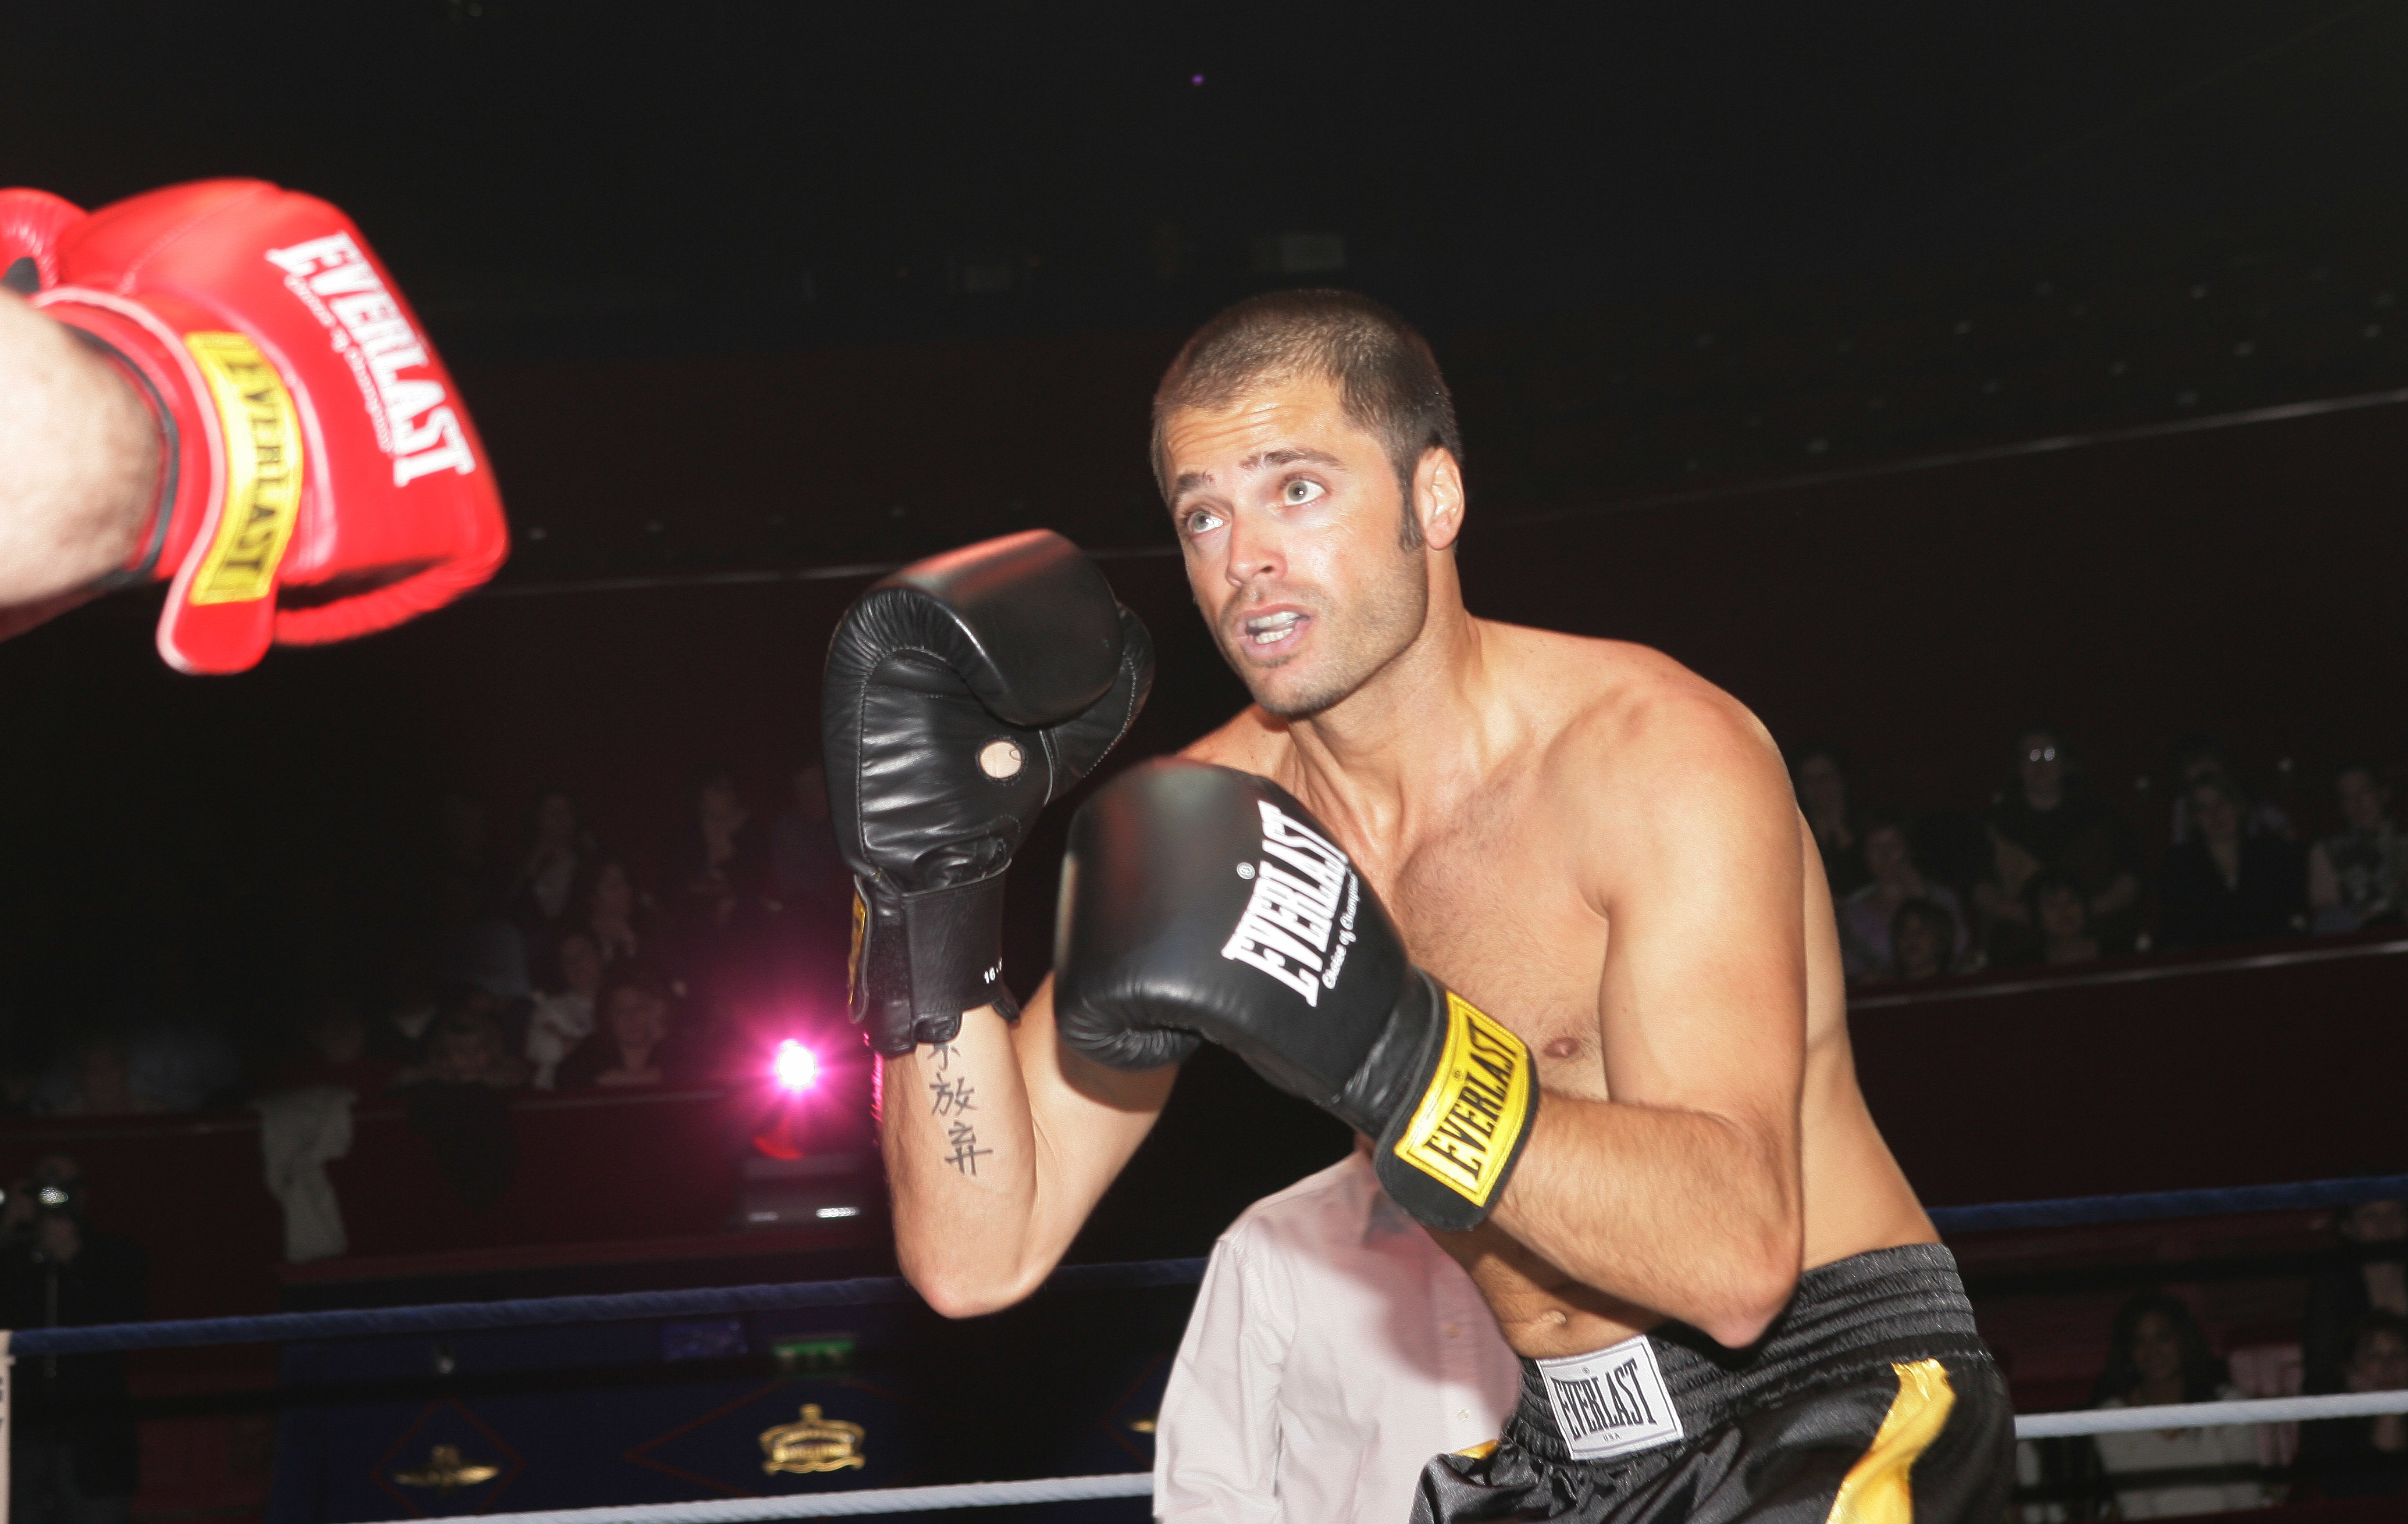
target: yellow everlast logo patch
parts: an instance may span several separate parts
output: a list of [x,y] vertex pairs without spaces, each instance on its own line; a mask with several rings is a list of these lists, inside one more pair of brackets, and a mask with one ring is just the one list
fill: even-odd
[[1528,1116],[1531,1080],[1528,1050],[1511,1032],[1449,990],[1446,1038],[1436,1074],[1395,1148],[1397,1156],[1479,1206],[1485,1206]]
[[258,600],[273,593],[276,572],[295,527],[303,477],[303,445],[296,406],[281,377],[249,339],[236,333],[187,334],[184,342],[198,363],[220,418],[225,451],[225,494],[215,536],[189,589],[189,603],[203,605]]

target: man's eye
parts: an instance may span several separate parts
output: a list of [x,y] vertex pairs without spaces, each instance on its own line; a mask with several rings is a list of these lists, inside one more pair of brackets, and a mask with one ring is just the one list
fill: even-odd
[[1187,533],[1191,535],[1200,535],[1218,526],[1220,521],[1217,516],[1206,510],[1197,509],[1190,512],[1186,517],[1185,525]]
[[1283,501],[1285,506],[1294,506],[1308,504],[1325,495],[1325,489],[1317,482],[1303,478],[1299,478],[1286,483],[1283,490]]

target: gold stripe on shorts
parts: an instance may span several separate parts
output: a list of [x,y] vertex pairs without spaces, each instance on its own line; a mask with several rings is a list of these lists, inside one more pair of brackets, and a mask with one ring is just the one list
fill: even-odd
[[1909,1474],[1915,1460],[1939,1437],[1954,1407],[1954,1392],[1943,1366],[1936,1359],[1892,1365],[1899,1380],[1899,1390],[1871,1446],[1852,1468],[1838,1489],[1827,1524],[1912,1524],[1914,1514]]

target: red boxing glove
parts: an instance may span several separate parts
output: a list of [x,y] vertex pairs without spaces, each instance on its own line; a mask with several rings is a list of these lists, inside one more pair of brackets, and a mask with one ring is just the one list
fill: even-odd
[[86,216],[79,207],[50,192],[27,189],[0,190],[0,284],[29,298],[42,289],[57,284],[56,243],[62,232]]
[[0,192],[0,251],[14,228],[33,259],[43,285],[33,304],[96,341],[134,378],[160,419],[165,450],[160,508],[130,563],[110,584],[172,579],[157,634],[162,656],[186,673],[232,673],[253,666],[272,641],[308,645],[380,631],[445,604],[489,578],[508,553],[508,533],[490,467],[452,381],[415,318],[351,220],[328,204],[256,180],[209,180],[148,192],[79,218],[58,219],[55,198]]

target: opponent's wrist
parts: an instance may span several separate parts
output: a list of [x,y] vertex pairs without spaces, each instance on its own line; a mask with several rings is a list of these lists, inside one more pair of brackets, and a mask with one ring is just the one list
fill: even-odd
[[[1529,1050],[1512,1032],[1417,968],[1398,1006],[1411,1019],[1392,1021],[1362,1070],[1384,1063],[1392,1068],[1388,1079],[1370,1080],[1361,1072],[1348,1088],[1350,1096],[1362,1085],[1367,1104],[1375,1090],[1383,1109],[1364,1131],[1374,1136],[1374,1172],[1389,1197],[1424,1225],[1442,1231],[1468,1231],[1480,1225],[1498,1205],[1536,1123],[1540,1094]],[[1403,1061],[1407,1035],[1418,1037],[1419,1049],[1411,1064]]]

